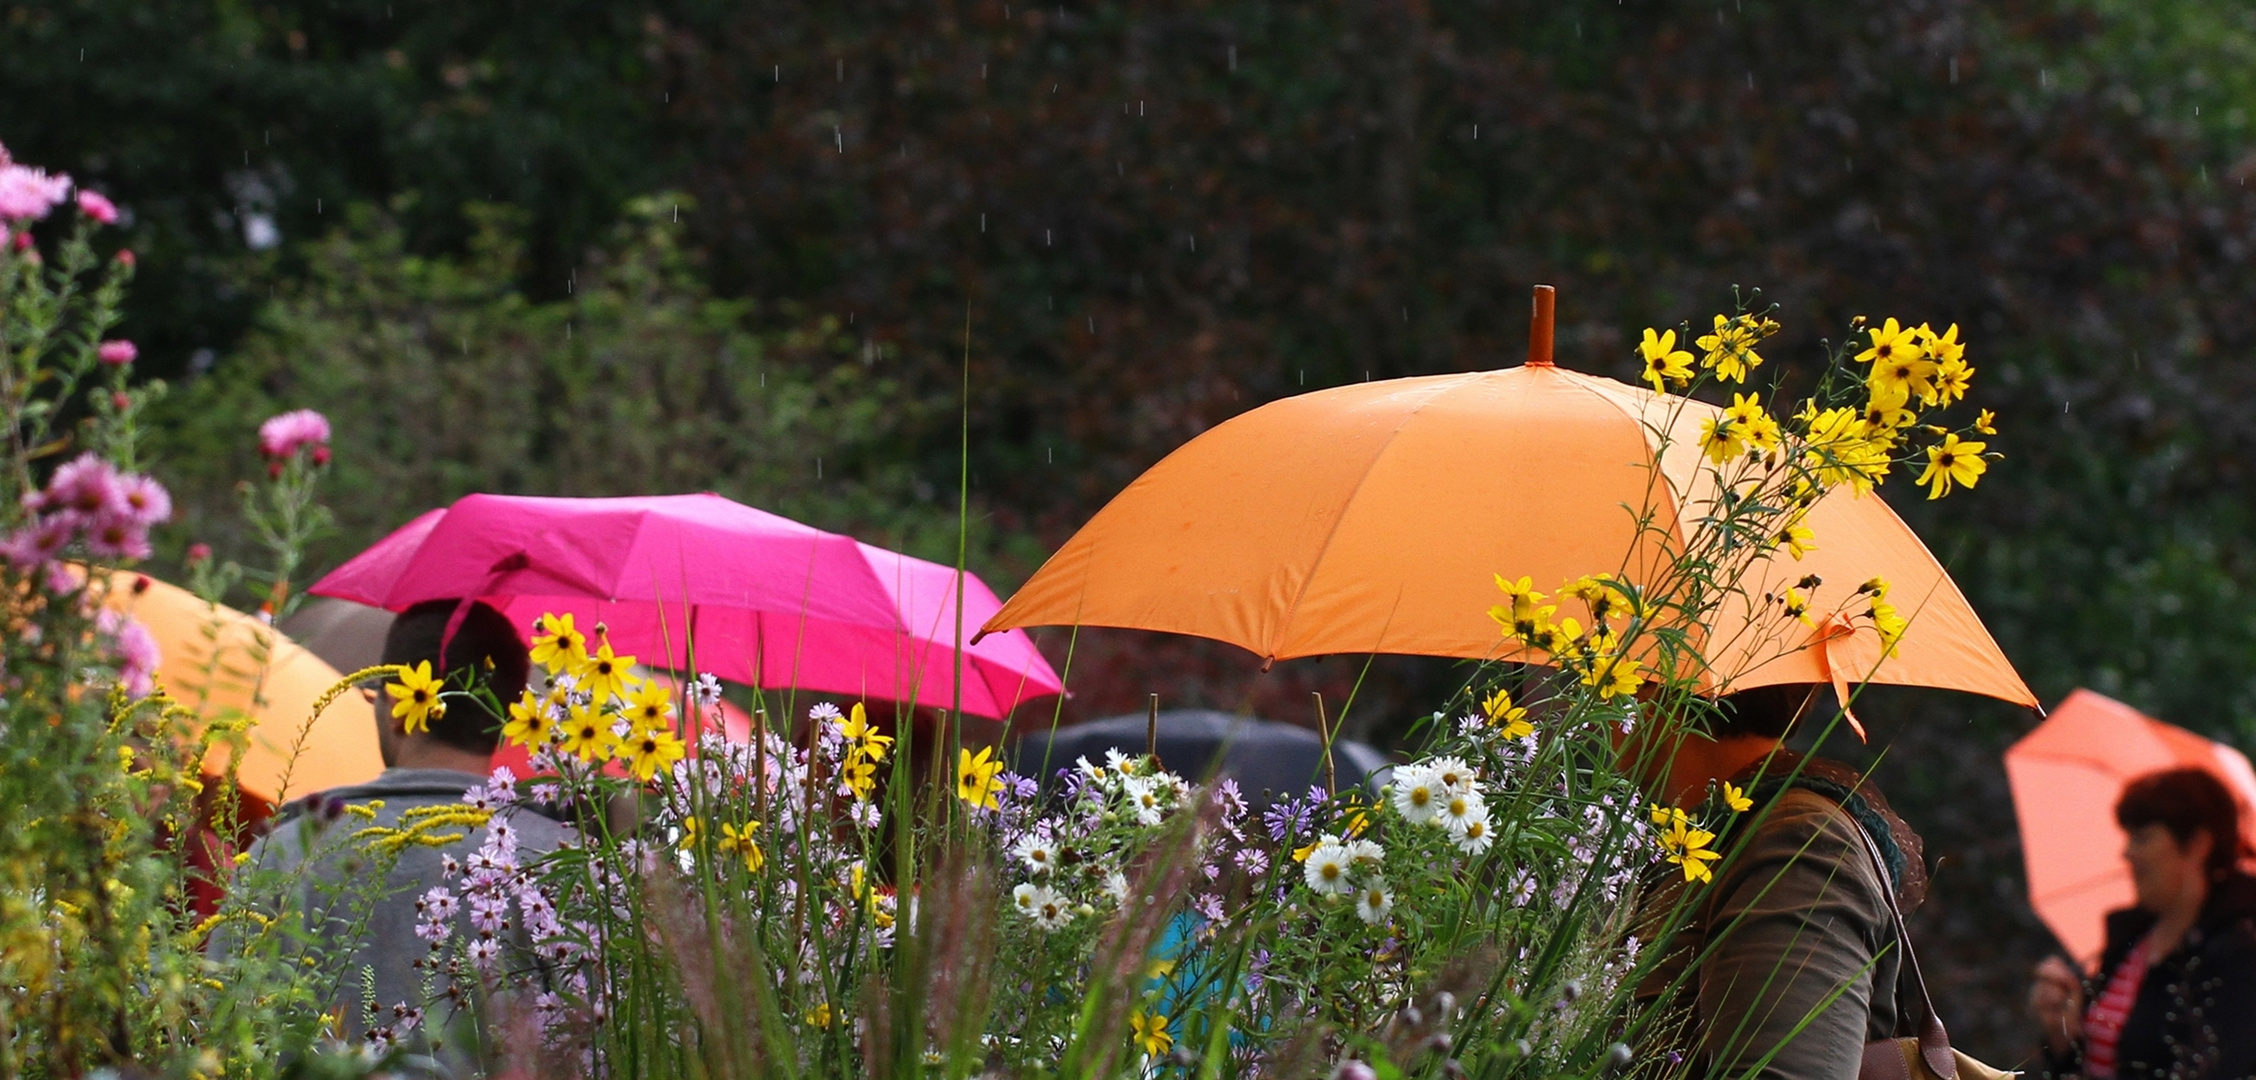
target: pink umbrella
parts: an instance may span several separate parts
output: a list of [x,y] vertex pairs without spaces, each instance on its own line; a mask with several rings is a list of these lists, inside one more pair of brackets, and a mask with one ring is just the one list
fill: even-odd
[[[527,632],[542,613],[572,614],[583,630],[603,622],[614,647],[648,665],[705,672],[747,684],[947,707],[955,703],[958,630],[964,641],[1001,607],[993,592],[973,574],[961,580],[965,612],[957,618],[955,569],[879,549],[709,494],[618,498],[550,498],[480,494],[421,515],[319,581],[309,591],[399,611],[428,599],[479,597],[498,606]],[[961,705],[966,713],[1002,719],[1024,701],[1061,692],[1063,683],[1025,635],[1015,632],[963,647]]]

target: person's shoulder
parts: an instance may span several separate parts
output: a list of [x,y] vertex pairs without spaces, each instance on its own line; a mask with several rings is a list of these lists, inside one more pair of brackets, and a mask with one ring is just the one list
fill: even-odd
[[1838,802],[1822,794],[1793,786],[1782,792],[1766,809],[1753,812],[1761,815],[1755,826],[1754,842],[1767,845],[1791,844],[1797,847],[1833,850],[1862,849],[1863,842],[1858,833],[1861,827]]

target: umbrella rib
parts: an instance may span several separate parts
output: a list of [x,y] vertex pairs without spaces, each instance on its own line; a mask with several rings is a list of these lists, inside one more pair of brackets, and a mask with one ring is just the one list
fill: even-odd
[[[1315,557],[1310,561],[1307,575],[1299,585],[1276,630],[1270,636],[1263,653],[1270,662],[1281,658],[1278,647],[1280,640],[1288,636],[1290,627],[1297,618],[1298,609],[1318,576],[1336,538],[1346,513],[1380,463],[1394,447],[1404,428],[1426,408],[1442,397],[1480,378],[1479,372],[1459,377],[1426,393],[1423,400],[1403,413],[1341,503],[1341,511],[1334,518]],[[1378,646],[1384,642],[1374,642],[1374,653]]]

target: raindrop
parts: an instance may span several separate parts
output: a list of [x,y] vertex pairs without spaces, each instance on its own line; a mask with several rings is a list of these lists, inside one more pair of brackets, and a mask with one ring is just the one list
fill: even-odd
[[567,322],[566,329],[567,332],[566,337],[569,342],[572,338],[572,332],[573,330],[571,322]]
[[1046,456],[1048,464],[1054,464],[1054,446],[1046,446]]
[[1747,90],[1751,92],[1755,89],[1754,82],[1751,70],[1746,72],[1745,81]]
[[1196,238],[1194,233],[1188,236],[1189,242],[1189,250],[1195,254],[1196,249]]
[[982,212],[980,215],[980,230],[983,234],[986,230],[986,215]]
[[984,62],[981,66],[981,79],[986,80],[988,76],[988,65]]
[[837,147],[837,153],[843,154],[843,141],[842,128],[834,125],[834,135]]
[[1088,331],[1092,336],[1095,334],[1094,328],[1093,315],[1087,319]]
[[1951,85],[1957,85],[1959,80],[1959,66],[1958,59],[1954,54],[1949,61],[1949,80]]
[[1054,294],[1046,296],[1046,305],[1048,310],[1054,312]]
[[1473,125],[1472,130],[1473,139],[1477,141],[1479,137],[1479,126],[1477,123]]
[[79,62],[83,63],[85,58],[85,51],[82,47],[79,51]]
[[2049,69],[2040,69],[2040,88],[2044,88],[2049,89],[2050,85]]
[[843,83],[843,58],[837,59],[837,81]]
[[678,204],[674,204],[672,208],[672,218],[673,222],[678,223],[679,217],[679,208]]
[[[264,129],[262,132],[262,138],[264,145],[271,146],[271,129]],[[2196,115],[2198,115],[2198,106],[2196,109]]]
[[1052,230],[1048,229],[1045,229],[1045,246],[1052,246]]
[[1298,373],[1299,377],[1299,385],[1305,386],[1305,369],[1300,369]]
[[1124,165],[1116,160],[1116,175],[1119,176],[1124,177]]
[[778,64],[773,66],[773,79],[775,82],[780,83],[780,64]]
[[759,386],[764,389],[766,381],[766,376],[764,372],[762,372],[759,377]]
[[822,459],[818,456],[815,460],[816,472],[818,480],[822,479],[823,474]]
[[1235,45],[1233,44],[1228,47],[1228,68],[1229,72],[1234,74],[1237,69],[1237,51]]
[[1371,381],[1371,372],[1367,369],[1365,373],[1365,378],[1366,382]]
[[663,93],[663,102],[670,105],[670,92]]
[[1141,117],[1145,115],[1145,105],[1143,99],[1139,99],[1137,115]]
[[317,197],[317,215],[320,215],[323,211],[323,200]]

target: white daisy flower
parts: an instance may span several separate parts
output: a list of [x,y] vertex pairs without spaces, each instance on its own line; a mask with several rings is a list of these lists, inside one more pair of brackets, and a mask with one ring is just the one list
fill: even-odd
[[1427,766],[1427,772],[1445,788],[1451,791],[1463,793],[1473,791],[1478,778],[1475,769],[1456,756],[1446,756],[1432,760]]
[[1117,905],[1125,905],[1128,899],[1128,885],[1124,873],[1116,870],[1108,873],[1104,880],[1102,888],[1105,895]]
[[1159,825],[1162,819],[1163,798],[1158,787],[1148,780],[1131,776],[1122,781],[1123,794],[1135,814],[1139,824],[1147,826]]
[[1010,855],[1034,874],[1045,874],[1056,866],[1058,854],[1049,837],[1037,832],[1030,832],[1014,844]]
[[1486,813],[1485,801],[1477,791],[1452,792],[1444,798],[1435,820],[1436,824],[1446,828],[1454,835],[1459,831],[1461,825],[1474,812]]
[[1134,775],[1134,765],[1131,759],[1117,748],[1110,748],[1105,751],[1106,767],[1110,770],[1123,777]]
[[1493,828],[1490,821],[1490,812],[1484,803],[1475,803],[1466,814],[1451,823],[1449,829],[1455,845],[1466,854],[1481,854],[1493,843]]
[[841,719],[843,714],[836,704],[828,702],[821,702],[814,705],[809,709],[808,718],[814,722],[835,721]]
[[1420,824],[1431,821],[1438,812],[1440,803],[1445,796],[1443,788],[1429,770],[1420,765],[1400,766],[1395,770],[1390,788],[1391,799],[1398,812],[1411,823]]
[[1044,887],[1037,889],[1031,918],[1037,927],[1046,931],[1052,931],[1063,928],[1073,920],[1076,914],[1075,910],[1064,897],[1053,890]]
[[1342,849],[1352,870],[1359,875],[1375,874],[1382,866],[1385,852],[1381,845],[1371,840],[1358,839],[1343,842],[1339,845]]
[[1393,899],[1383,880],[1374,878],[1362,883],[1356,890],[1356,913],[1361,920],[1372,925],[1381,925],[1388,921],[1391,911]]
[[1058,929],[1072,919],[1072,910],[1065,899],[1052,888],[1024,882],[1013,889],[1013,906],[1040,928],[1046,930]]
[[1320,894],[1343,895],[1353,891],[1353,861],[1347,849],[1336,843],[1322,843],[1304,861],[1304,879],[1309,887]]

